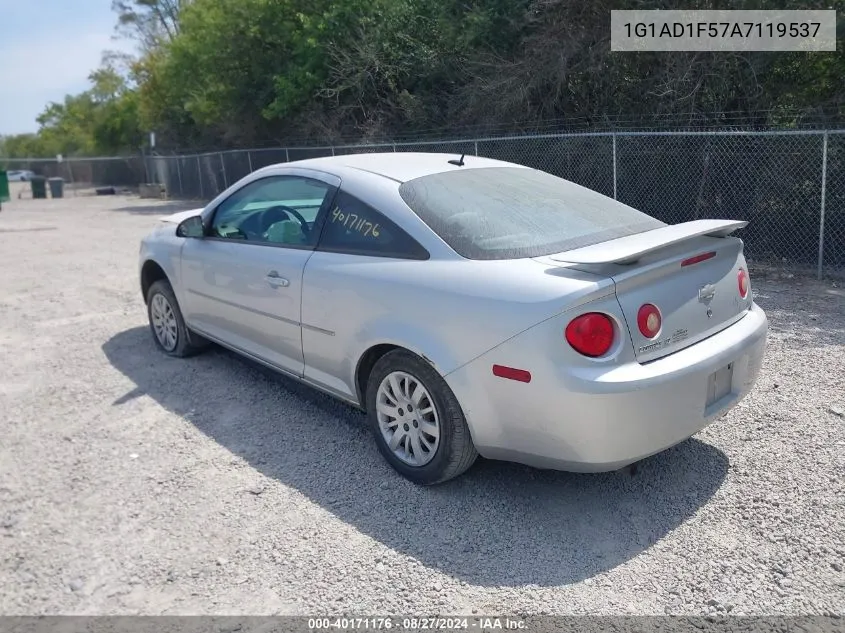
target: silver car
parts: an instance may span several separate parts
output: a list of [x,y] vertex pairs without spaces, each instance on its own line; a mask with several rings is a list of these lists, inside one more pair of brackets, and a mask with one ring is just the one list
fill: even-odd
[[12,170],[7,172],[7,180],[10,182],[25,182],[30,180],[36,175],[34,172],[27,170]]
[[490,159],[423,153],[343,155],[275,165],[251,173],[201,209],[169,215],[142,241],[139,278],[154,339],[164,352],[177,357],[195,353],[212,341],[365,410],[380,452],[397,471],[418,484],[436,484],[461,474],[479,455],[547,468],[592,472],[618,469],[683,441],[732,408],[750,391],[760,371],[767,335],[766,315],[752,300],[742,241],[729,235],[746,222],[704,219],[671,226],[594,191],[534,169]]

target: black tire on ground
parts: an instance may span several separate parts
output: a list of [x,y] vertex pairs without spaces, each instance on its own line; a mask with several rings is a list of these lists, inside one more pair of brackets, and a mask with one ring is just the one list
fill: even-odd
[[[151,333],[156,344],[164,353],[176,357],[188,357],[203,350],[209,345],[208,341],[187,328],[178,303],[172,288],[168,281],[160,280],[153,283],[148,290],[146,298],[148,318]],[[152,300],[157,293],[163,295],[171,307],[176,320],[177,340],[175,347],[171,350],[167,350],[161,343],[156,335],[151,312]]]
[[[455,395],[443,379],[431,365],[407,350],[398,349],[387,353],[377,361],[370,374],[367,385],[365,401],[368,418],[380,452],[395,470],[414,483],[421,485],[433,485],[455,478],[470,468],[478,456],[463,413]],[[384,378],[394,371],[401,371],[409,374],[422,383],[431,396],[440,424],[440,442],[433,459],[425,465],[417,467],[406,464],[392,452],[380,430],[376,410],[377,391]]]

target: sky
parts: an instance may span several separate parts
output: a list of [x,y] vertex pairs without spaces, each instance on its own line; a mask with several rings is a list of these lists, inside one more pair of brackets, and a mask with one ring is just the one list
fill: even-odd
[[103,50],[132,51],[131,42],[113,39],[116,16],[111,9],[111,0],[0,0],[0,135],[14,134],[37,131],[38,125],[35,120],[49,102],[64,100],[65,95],[81,92],[89,87],[87,75],[98,67]]

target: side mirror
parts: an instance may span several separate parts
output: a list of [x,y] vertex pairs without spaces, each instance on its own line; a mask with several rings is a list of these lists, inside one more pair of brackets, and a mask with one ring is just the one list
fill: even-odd
[[178,226],[175,234],[180,237],[191,238],[203,238],[205,233],[203,222],[201,216],[192,216],[182,221]]

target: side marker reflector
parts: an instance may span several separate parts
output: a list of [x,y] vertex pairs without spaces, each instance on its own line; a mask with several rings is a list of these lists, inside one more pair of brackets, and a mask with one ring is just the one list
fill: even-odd
[[492,371],[495,376],[521,382],[529,383],[531,380],[531,375],[529,371],[498,365],[493,365]]

